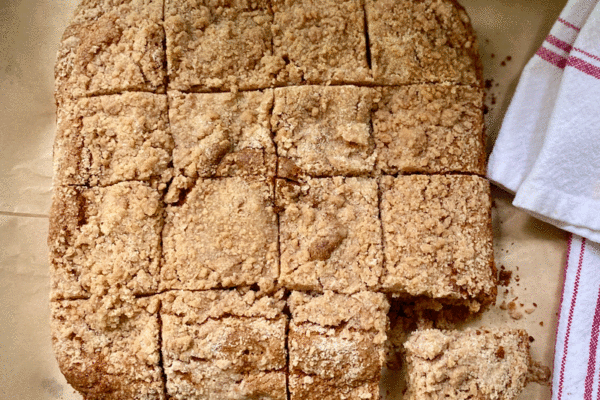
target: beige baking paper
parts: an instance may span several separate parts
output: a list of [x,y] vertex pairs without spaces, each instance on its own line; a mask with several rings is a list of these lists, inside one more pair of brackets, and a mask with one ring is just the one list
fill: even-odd
[[[49,283],[46,238],[47,234],[52,172],[51,154],[54,131],[53,70],[59,39],[76,4],[76,0],[0,0],[0,399],[38,400],[81,399],[65,382],[53,357],[50,344],[48,295]],[[535,310],[516,322],[507,313],[496,306],[473,325],[524,327],[534,339],[532,350],[534,358],[548,366],[552,365],[554,338],[566,245],[566,234],[548,225],[535,220],[511,206],[511,197],[499,190],[494,190],[495,205],[494,214],[496,264],[514,272],[507,296],[500,287],[499,303],[517,297],[522,310]],[[525,0],[461,0],[471,16],[479,37],[486,79],[493,79],[487,102],[490,110],[486,117],[490,149],[523,67],[542,42],[566,1],[562,0],[537,1]],[[550,398],[550,387],[530,383],[520,400],[545,400]],[[383,386],[386,399],[402,399],[401,393],[397,389],[399,376],[386,371]]]

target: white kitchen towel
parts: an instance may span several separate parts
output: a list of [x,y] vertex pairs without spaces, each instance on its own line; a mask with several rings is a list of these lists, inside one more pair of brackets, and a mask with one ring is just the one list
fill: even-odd
[[566,63],[554,107],[541,149],[535,160],[533,167],[517,190],[514,205],[546,218],[551,222],[564,229],[581,235],[595,242],[600,242],[600,4],[597,3],[577,37],[568,58],[563,58]]
[[488,164],[488,177],[494,182],[512,193],[516,193],[521,184],[532,169],[543,143],[554,107],[568,56],[579,32],[597,2],[592,0],[569,0],[545,41],[534,56],[525,67],[510,106],[505,116],[504,121]]
[[566,265],[564,273],[565,279],[557,328],[553,378],[553,400],[600,400],[600,348],[599,344],[600,324],[600,245],[576,235],[571,235],[569,239]]

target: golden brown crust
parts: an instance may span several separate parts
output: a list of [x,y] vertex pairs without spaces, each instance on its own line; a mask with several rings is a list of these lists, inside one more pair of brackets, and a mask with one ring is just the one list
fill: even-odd
[[144,181],[158,187],[170,179],[171,171],[169,167],[173,143],[168,126],[167,103],[166,95],[130,92],[119,95],[112,95],[81,99],[63,103],[58,110],[58,124],[54,152],[55,185],[60,186],[73,185],[106,186],[125,181]]
[[408,391],[405,397],[410,400],[444,399],[463,400],[475,398],[485,400],[515,400],[524,387],[531,362],[529,354],[529,337],[524,330],[505,330],[467,329],[463,331],[450,331],[426,330],[414,332],[405,344],[408,366]]
[[311,295],[299,292],[292,292],[288,301],[292,317],[288,337],[288,345],[290,354],[289,367],[289,388],[292,400],[325,398],[330,400],[355,399],[379,399],[379,380],[384,361],[384,343],[386,339],[388,303],[384,295],[367,292],[362,292],[349,296],[327,292],[323,295]]
[[385,260],[382,286],[384,290],[412,296],[420,296],[469,302],[474,309],[492,302],[496,294],[496,279],[493,264],[491,217],[491,199],[489,183],[485,179],[474,176],[432,176],[412,175],[395,178],[382,177],[380,187],[382,192],[381,213],[383,227]]
[[188,94],[173,91],[169,92],[169,115],[175,146],[173,154],[173,163],[177,174],[192,178],[203,177],[252,175],[275,176],[276,155],[270,127],[269,115],[273,105],[273,90],[266,90],[261,92],[216,93]]
[[158,290],[159,266],[161,247],[160,233],[163,223],[161,196],[157,191],[140,182],[127,182],[104,188],[56,187],[51,215],[49,239],[51,258],[52,299],[69,299],[93,296],[104,296],[110,293],[153,294]]
[[390,87],[382,89],[383,96],[373,117],[373,129],[378,155],[377,166],[385,173],[390,174],[419,172],[424,173],[439,173],[458,172],[485,175],[485,147],[483,131],[483,103],[484,93],[483,89],[457,85],[414,85],[403,87]]
[[285,343],[287,319],[282,313],[284,302],[266,297],[258,298],[252,290],[244,295],[234,291],[221,291],[199,292],[178,291],[164,294],[161,315],[163,323],[163,352],[168,394],[172,399],[241,399],[286,400],[286,382],[285,371],[287,354]]
[[273,183],[269,179],[250,177],[227,178],[204,180],[200,179],[180,204],[167,207],[165,227],[163,233],[163,261],[161,273],[161,289],[210,289],[258,284],[262,289],[269,290],[278,276],[277,217],[274,211],[273,196]]
[[273,19],[267,0],[239,1],[219,0],[165,0],[165,28],[167,40],[167,50],[168,72],[170,80],[169,87],[176,90],[204,92],[215,90],[223,91],[240,89],[245,90],[261,89],[273,86],[275,75],[284,64],[283,60],[273,56],[271,27]]
[[299,290],[331,290],[344,293],[352,293],[364,290],[373,290],[377,288],[382,270],[383,257],[381,239],[381,226],[378,216],[378,204],[377,183],[375,179],[363,178],[337,178],[309,179],[301,185],[293,184],[281,179],[277,179],[276,202],[281,211],[279,215],[281,266],[279,282],[288,289]]
[[58,55],[55,71],[57,103],[91,95],[120,93],[126,91],[164,92],[165,70],[164,71],[165,58],[163,46],[164,32],[161,26],[163,15],[162,0],[83,0],[77,9],[70,25],[64,33]]
[[373,74],[376,83],[388,85],[399,85],[421,83],[437,83],[450,82],[483,87],[482,69],[479,57],[477,40],[469,18],[464,9],[454,0],[366,0],[366,7]]
[[279,73],[277,77],[278,82],[286,85],[306,83],[366,83],[373,82],[367,61],[367,49],[365,38],[364,10],[362,0],[272,0],[274,14],[273,33],[274,55],[285,61],[285,66]]
[[372,137],[370,124],[375,92],[373,88],[350,86],[305,86],[275,89],[275,103],[271,123],[275,134],[278,156],[286,158],[307,175],[314,177],[346,175],[344,176],[368,175],[374,170],[375,158],[375,145]]
[[61,370],[70,384],[84,395],[85,399],[96,400],[120,400],[127,399],[150,400],[165,400],[160,366],[159,341],[158,300],[148,298],[133,300],[120,304],[108,310],[96,300],[66,300],[51,303],[51,322],[53,347]]

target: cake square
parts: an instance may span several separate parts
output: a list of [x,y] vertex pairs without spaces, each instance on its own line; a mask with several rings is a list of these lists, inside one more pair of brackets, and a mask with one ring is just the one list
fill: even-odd
[[273,286],[274,281],[278,276],[278,235],[277,216],[274,209],[273,194],[274,190],[272,180],[253,177],[232,177],[217,179],[199,179],[191,190],[176,204],[167,207],[165,226],[163,232],[163,260],[161,272],[161,288],[199,290],[245,286],[257,284],[263,289],[267,290]]
[[[314,177],[343,175],[347,176],[366,175],[373,171],[375,162],[375,144],[371,132],[371,113],[376,92],[373,88],[350,86],[302,86],[275,89],[275,101],[271,124],[275,134],[275,141],[280,162],[280,166],[290,164],[303,174]],[[295,179],[285,174],[290,168],[278,170],[278,176]]]
[[267,297],[258,298],[253,290],[243,294],[236,291],[210,291],[200,292],[178,291],[164,294],[161,311],[162,327],[162,347],[169,399],[178,400],[198,399],[285,400],[287,395],[286,384],[286,373],[287,351],[285,346],[287,318],[282,311],[286,302]]
[[165,26],[167,45],[166,53],[170,89],[200,92],[262,89],[273,85],[275,75],[283,65],[283,59],[277,62],[272,53],[272,39],[271,28],[273,17],[267,0],[240,1],[218,0],[165,0]]
[[378,104],[378,109],[373,116],[373,132],[377,148],[378,159],[377,164],[378,168],[387,174],[410,173],[439,173],[458,172],[485,175],[485,154],[483,108],[484,91],[480,88],[441,84],[439,85],[414,85],[402,87],[387,87],[382,90],[382,99]]
[[409,175],[395,178],[388,176],[382,177],[380,182],[384,253],[383,290],[403,296],[422,296],[459,305],[467,305],[474,311],[494,301],[496,293],[496,276],[493,258],[491,216],[491,195],[488,181],[477,176],[455,175],[442,176]]
[[454,0],[366,0],[366,10],[373,74],[376,83],[388,85],[400,85],[420,83],[440,83],[449,82],[483,87],[482,68],[478,53],[478,46],[475,34],[466,11]]
[[264,92],[212,93],[186,94],[179,92],[169,92],[169,113],[171,129],[175,143],[173,161],[176,174],[192,178],[203,177],[250,175],[275,176],[276,154],[271,132],[269,118],[273,103],[273,90],[265,90]]
[[288,304],[292,315],[288,335],[289,363],[289,389],[292,400],[342,400],[379,399],[379,383],[381,372],[385,359],[384,343],[386,338],[388,302],[382,293],[361,292],[351,295],[344,295],[327,292],[322,295],[314,295],[293,291],[288,300]]
[[52,208],[48,243],[51,254],[52,299],[74,299],[118,293],[127,293],[136,295],[156,293],[158,287],[161,244],[161,231],[163,223],[161,194],[155,190],[140,182],[126,182],[107,187],[86,188],[82,187],[56,187]]
[[364,8],[361,0],[272,0],[274,14],[273,37],[274,54],[285,61],[285,66],[279,73],[277,80],[287,85],[299,84],[306,82],[315,84],[330,83],[363,83],[372,82],[367,57]]
[[164,32],[162,27],[163,11],[163,0],[122,0],[117,2],[110,0],[83,0],[76,10],[70,25],[65,32],[62,38],[55,70],[57,102],[61,103],[65,100],[100,94],[111,94],[127,91],[165,92],[165,75]]
[[276,202],[280,210],[279,216],[280,226],[280,250],[281,254],[279,282],[288,289],[321,291],[328,290],[344,293],[352,293],[377,287],[381,276],[383,260],[381,225],[379,218],[377,183],[375,179],[334,177],[334,178],[308,179],[302,186],[282,179],[277,180]]
[[516,399],[526,384],[530,364],[529,347],[529,336],[523,330],[475,329],[470,328],[463,331],[422,330],[414,332],[405,344],[408,368],[408,389],[405,399],[412,400],[431,398],[457,399],[508,400]]
[[62,186],[70,185],[107,186],[125,181],[145,181],[154,186],[170,179],[171,171],[169,167],[173,143],[168,127],[167,100],[166,95],[132,92],[119,95],[111,95],[80,99],[72,102],[66,102],[58,109],[58,126],[54,149],[55,161],[55,183]]
[[59,366],[68,383],[90,400],[120,400],[124,399],[159,400],[165,399],[163,374],[160,365],[159,330],[158,312],[159,302],[157,298],[143,298],[125,302],[113,308],[102,307],[96,300],[65,300],[50,303],[51,313],[52,342]]

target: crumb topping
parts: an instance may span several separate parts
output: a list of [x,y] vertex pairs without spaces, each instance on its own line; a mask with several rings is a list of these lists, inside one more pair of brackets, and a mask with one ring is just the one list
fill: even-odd
[[382,271],[383,257],[381,241],[381,226],[378,216],[377,184],[375,179],[335,177],[337,178],[309,179],[301,185],[282,180],[277,181],[276,202],[280,210],[280,236],[281,270],[279,281],[285,287],[296,290],[333,290],[339,292],[348,293],[377,288]]
[[378,109],[373,116],[373,131],[378,153],[377,167],[387,174],[408,173],[436,173],[463,172],[484,175],[486,156],[483,129],[483,89],[466,86],[444,85],[413,85],[404,87],[382,88],[383,98],[378,104]]
[[165,91],[165,71],[163,67],[165,60],[163,44],[164,32],[161,26],[163,17],[163,0],[84,0],[77,8],[69,26],[63,35],[58,54],[58,59],[55,69],[57,103],[90,95],[109,94],[133,90],[160,93]]
[[266,0],[238,1],[222,0],[165,0],[165,26],[167,45],[167,63],[171,89],[180,90],[191,90],[204,92],[214,90],[260,89],[272,86],[275,76],[285,63],[273,55],[271,26],[274,18]]
[[407,351],[408,373],[408,391],[405,397],[410,400],[430,398],[461,399],[510,400],[516,399],[524,387],[531,362],[529,355],[529,342],[527,333],[521,330],[477,330],[469,328],[463,331],[424,330],[413,333],[405,345]]
[[52,342],[61,370],[71,385],[90,399],[123,400],[121,399],[160,400],[165,399],[161,374],[159,346],[158,299],[138,299],[122,303],[109,310],[101,306],[94,300],[65,300],[51,303],[51,314]]
[[234,178],[199,180],[189,193],[183,195],[179,203],[167,207],[165,225],[163,232],[163,262],[161,272],[161,289],[211,289],[258,284],[263,290],[269,290],[278,276],[277,216],[274,211],[273,198],[273,184],[268,180],[261,178],[232,177]]
[[366,0],[366,7],[373,72],[375,82],[387,85],[397,85],[421,83],[437,83],[450,82],[482,87],[483,83],[481,62],[479,58],[477,40],[466,11],[454,0]]
[[186,94],[179,92],[169,92],[169,115],[175,146],[173,161],[176,174],[191,178],[204,177],[252,175],[275,176],[276,155],[270,127],[269,115],[273,104],[273,90],[266,90],[262,92]]
[[144,181],[161,188],[171,177],[170,165],[173,142],[168,126],[167,101],[166,96],[147,93],[128,92],[123,94],[84,98],[71,102],[66,102],[58,109],[58,125],[55,143],[55,182],[59,185],[107,186],[125,181]]
[[281,313],[284,302],[266,297],[258,299],[252,290],[243,296],[235,291],[181,292],[164,294],[161,315],[163,322],[163,349],[168,395],[174,399],[243,399],[286,400],[286,382],[284,370],[287,354],[285,345],[287,318]]
[[289,368],[290,372],[289,387],[292,399],[317,399],[319,395],[323,395],[328,399],[377,399],[379,395],[378,384],[384,360],[384,344],[386,337],[388,304],[384,295],[367,292],[358,293],[351,296],[335,294],[326,291],[324,295],[311,295],[299,292],[293,292],[288,301],[292,316],[289,329],[288,344],[290,355]]
[[434,298],[448,298],[468,301],[474,299],[481,304],[489,304],[495,299],[496,291],[495,269],[493,263],[491,216],[491,199],[489,183],[485,179],[474,176],[435,176],[412,175],[406,176],[381,178],[382,203],[381,207],[384,241],[385,262],[382,283],[384,290],[418,296],[423,295]]
[[[50,224],[53,342],[61,369],[69,382],[88,399],[377,400],[382,367],[391,353],[408,355],[412,366],[409,398],[478,396],[488,400],[512,400],[522,387],[522,368],[528,355],[518,333],[422,331],[406,339],[414,327],[443,326],[427,319],[437,314],[440,321],[456,309],[473,312],[491,303],[497,294],[492,249],[489,183],[470,174],[485,174],[481,69],[475,36],[464,9],[453,0],[83,0],[61,42],[55,73],[58,128],[55,144],[55,191]],[[410,301],[410,310],[388,323],[388,296]],[[492,372],[488,378],[481,370],[486,362]]]
[[51,254],[52,284],[51,293],[52,299],[71,299],[94,296],[104,296],[119,293],[135,295],[157,293],[161,244],[160,235],[163,224],[161,195],[143,183],[127,182],[105,188],[59,187],[55,192],[50,224],[49,243]]
[[350,86],[306,86],[281,88],[275,89],[275,103],[271,122],[275,134],[278,156],[287,159],[294,164],[304,173],[313,177],[344,175],[349,176],[370,174],[374,168],[376,154],[374,141],[372,137],[370,124],[375,92],[373,88]]
[[361,0],[305,0],[301,1],[273,0],[274,21],[272,26],[275,57],[285,61],[285,65],[278,74],[277,80],[285,84],[316,83],[357,83],[372,82],[367,59],[364,26],[364,12]]

